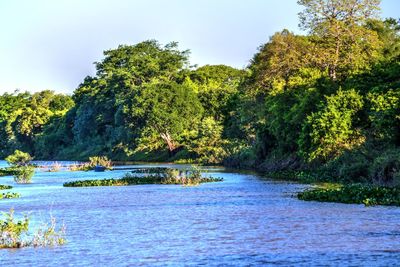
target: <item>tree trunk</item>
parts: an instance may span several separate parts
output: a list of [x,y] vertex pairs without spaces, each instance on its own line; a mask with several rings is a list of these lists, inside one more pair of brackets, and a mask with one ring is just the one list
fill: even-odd
[[165,141],[168,147],[169,152],[171,155],[176,148],[176,146],[169,133],[168,132],[166,133],[160,133],[161,138]]
[[336,70],[337,72],[337,68],[339,61],[341,44],[340,33],[339,27],[336,21],[336,33],[335,40],[336,38],[335,49],[335,55],[333,64],[330,66],[329,70],[329,74],[330,78],[334,81],[336,81],[337,77]]

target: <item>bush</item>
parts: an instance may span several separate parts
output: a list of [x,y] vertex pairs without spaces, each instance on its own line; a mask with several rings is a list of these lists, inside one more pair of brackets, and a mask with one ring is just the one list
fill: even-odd
[[33,176],[35,171],[35,167],[34,166],[30,164],[32,157],[27,153],[23,152],[19,150],[15,150],[13,154],[6,157],[6,160],[11,167],[7,169],[14,175],[14,178],[15,182],[20,183],[31,183],[32,176]]
[[48,247],[48,246],[52,247],[56,246],[63,245],[66,243],[65,234],[65,227],[63,224],[58,231],[56,226],[57,226],[55,218],[51,216],[50,223],[50,224],[46,223],[42,224],[40,228],[38,229],[34,235],[33,239],[31,242],[34,247]]
[[363,98],[359,93],[354,90],[344,91],[340,89],[334,95],[326,96],[326,101],[320,103],[319,108],[320,110],[308,116],[303,126],[301,135],[298,143],[301,150],[299,154],[310,161],[318,159],[323,161],[327,161],[338,157],[345,151],[358,146],[364,142],[365,138],[354,126],[354,122],[357,117],[357,113],[363,108]]
[[57,231],[55,218],[51,217],[50,225],[44,223],[35,233],[33,238],[30,238],[28,233],[29,231],[29,218],[25,215],[22,220],[16,220],[14,217],[14,210],[12,209],[7,213],[3,212],[4,219],[0,219],[0,248],[19,248],[29,246],[53,246],[62,245],[66,243],[65,236],[65,227],[63,226]]
[[6,219],[0,220],[0,248],[17,248],[22,247],[27,243],[24,240],[24,235],[26,235],[28,231],[29,225],[29,219],[26,215],[23,220],[16,221],[14,218],[14,211],[12,208],[8,214],[3,212],[3,216]]
[[32,162],[32,157],[27,153],[23,152],[19,150],[15,150],[14,153],[5,158],[9,165],[14,166],[25,166],[30,165],[31,160]]
[[30,183],[32,182],[32,178],[35,172],[35,168],[32,166],[20,166],[22,167],[13,168],[14,175],[14,179],[16,183],[23,184]]
[[386,185],[396,186],[400,185],[400,149],[392,149],[386,151],[383,155],[376,157],[373,162],[369,169],[369,173],[374,182],[379,184]]
[[50,172],[57,172],[61,170],[62,166],[59,162],[54,162],[50,167],[48,170]]

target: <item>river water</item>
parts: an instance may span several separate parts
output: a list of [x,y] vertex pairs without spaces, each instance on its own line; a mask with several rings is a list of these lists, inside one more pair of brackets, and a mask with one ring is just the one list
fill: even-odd
[[223,182],[202,184],[194,187],[185,187],[178,185],[147,185],[110,187],[62,188],[64,182],[82,179],[117,178],[122,176],[129,170],[119,170],[101,173],[89,172],[48,172],[38,171],[33,178],[33,184],[16,185],[10,177],[0,177],[0,184],[14,185],[13,191],[21,193],[21,198],[0,200],[0,210],[7,211],[13,207],[16,214],[29,213],[33,227],[43,221],[48,221],[50,214],[65,224],[68,243],[62,247],[44,248],[0,249],[0,266],[137,266],[141,265],[180,266],[244,266],[274,265],[281,266],[396,266],[400,265],[400,208],[391,207],[354,205],[298,201],[293,195],[306,187],[300,184],[273,181],[251,174],[232,172],[219,168],[211,168],[207,170],[208,175],[223,177]]

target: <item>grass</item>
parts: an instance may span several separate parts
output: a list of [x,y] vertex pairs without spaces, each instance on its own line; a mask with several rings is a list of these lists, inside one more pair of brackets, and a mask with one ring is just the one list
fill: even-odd
[[326,202],[335,202],[351,204],[363,204],[367,206],[379,205],[400,206],[400,187],[386,187],[364,184],[347,184],[343,185],[337,184],[323,184],[302,192],[297,195],[300,200]]

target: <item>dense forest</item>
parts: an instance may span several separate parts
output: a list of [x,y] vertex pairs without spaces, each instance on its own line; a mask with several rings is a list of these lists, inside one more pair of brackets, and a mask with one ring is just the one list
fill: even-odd
[[176,42],[163,45],[153,39],[133,45],[122,45],[115,49],[105,51],[103,59],[95,64],[96,76],[86,77],[71,96],[58,94],[48,90],[36,93],[18,92],[0,95],[0,158],[4,158],[16,149],[28,152],[37,159],[54,159],[83,160],[95,155],[105,155],[114,160],[195,162],[211,164],[223,164],[234,167],[255,169],[272,172],[286,170],[312,170],[322,179],[390,184],[400,183],[400,20],[379,18],[379,0],[330,1],[299,0],[304,9],[299,15],[300,25],[307,35],[297,35],[287,30],[275,33],[266,44],[260,46],[247,68],[241,70],[223,65],[192,66],[189,61],[189,50],[181,51]]

